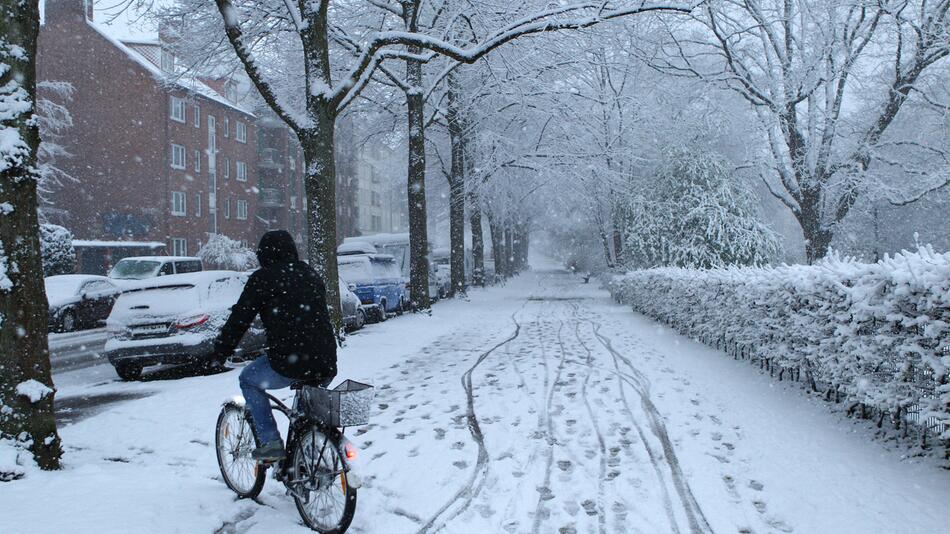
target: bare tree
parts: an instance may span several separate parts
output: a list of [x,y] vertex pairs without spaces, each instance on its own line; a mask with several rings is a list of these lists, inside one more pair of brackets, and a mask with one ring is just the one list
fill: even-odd
[[[846,217],[856,201],[872,184],[868,177],[872,163],[878,160],[889,129],[911,98],[928,99],[923,81],[933,67],[950,53],[950,35],[947,18],[950,1],[906,0],[854,0],[846,2],[827,0],[724,0],[707,3],[686,23],[661,29],[670,38],[656,50],[645,52],[653,65],[665,72],[712,81],[738,92],[756,111],[767,134],[771,165],[761,177],[773,195],[796,216],[805,238],[808,262],[824,256],[840,222]],[[927,176],[912,185],[912,196],[944,186],[948,180]],[[924,151],[941,148],[918,146]]]
[[3,132],[3,142],[0,151],[0,440],[12,439],[31,452],[42,469],[57,469],[62,451],[53,410],[53,395],[47,332],[48,306],[43,284],[43,274],[39,239],[37,182],[41,174],[36,162],[40,142],[39,129],[34,118],[36,111],[36,41],[39,30],[39,10],[37,0],[19,1],[3,0],[4,17],[0,23],[0,48],[0,120]]

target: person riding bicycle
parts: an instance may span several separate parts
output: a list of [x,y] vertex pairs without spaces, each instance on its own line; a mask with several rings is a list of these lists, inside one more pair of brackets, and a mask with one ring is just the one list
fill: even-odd
[[267,346],[265,353],[242,370],[239,383],[261,444],[252,454],[253,458],[264,461],[275,461],[285,458],[284,446],[264,390],[286,388],[297,382],[328,384],[337,374],[336,336],[328,312],[325,282],[307,263],[299,260],[296,246],[290,234],[282,229],[263,234],[256,252],[261,268],[251,274],[238,301],[231,309],[231,314],[214,343],[214,357],[222,362],[231,356],[255,317],[259,314],[266,332]]

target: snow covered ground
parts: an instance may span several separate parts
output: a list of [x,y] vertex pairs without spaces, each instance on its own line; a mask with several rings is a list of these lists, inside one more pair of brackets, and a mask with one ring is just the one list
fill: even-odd
[[[347,432],[362,449],[364,483],[351,532],[375,533],[574,532],[678,532],[945,533],[950,523],[950,474],[925,459],[905,459],[879,442],[869,441],[862,425],[843,424],[824,405],[761,375],[752,367],[677,335],[611,301],[605,291],[566,273],[538,268],[500,287],[471,292],[470,301],[441,302],[431,316],[415,315],[377,325],[350,337],[340,356],[340,376],[376,384],[377,396],[373,425]],[[220,479],[213,449],[213,428],[221,402],[238,392],[236,371],[217,375],[134,383],[74,380],[59,394],[63,399],[110,398],[97,413],[62,427],[66,470],[55,473],[30,472],[27,479],[0,485],[0,531],[5,533],[168,532],[307,532],[281,485],[269,479],[259,501],[237,501]]]

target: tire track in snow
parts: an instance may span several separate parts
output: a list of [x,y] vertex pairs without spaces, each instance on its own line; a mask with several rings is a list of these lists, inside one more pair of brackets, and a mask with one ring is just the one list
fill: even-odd
[[[643,412],[647,415],[651,431],[661,444],[666,465],[681,503],[692,533],[711,533],[712,529],[704,515],[683,474],[662,417],[650,398],[649,381],[628,359],[613,348],[609,338],[600,333],[601,323],[586,319],[592,326],[595,337],[606,350],[613,356],[615,365],[622,380],[632,386],[640,396]],[[644,438],[641,427],[637,426],[645,447],[653,462],[659,471],[659,464],[656,460],[655,453]],[[620,372],[618,362],[622,362],[630,369],[630,375]]]
[[[564,325],[563,319],[559,319],[559,324],[557,332],[557,339],[560,347],[561,355],[555,376],[550,388],[546,388],[546,397],[544,414],[546,425],[546,439],[548,446],[548,453],[545,466],[545,472],[542,486],[539,489],[539,495],[532,530],[533,534],[539,534],[542,520],[545,516],[544,511],[544,502],[551,499],[551,475],[554,453],[554,447],[557,443],[554,425],[551,418],[551,407],[555,393],[559,386],[561,374],[563,370],[566,356],[566,352],[563,347],[562,332]],[[547,387],[547,356],[542,352],[542,357],[545,363],[545,384]]]
[[[484,485],[489,463],[489,456],[484,441],[484,437],[475,413],[472,377],[472,373],[488,356],[501,347],[517,339],[520,334],[521,326],[516,317],[528,302],[526,302],[510,316],[515,325],[515,330],[509,337],[493,346],[481,354],[473,365],[462,375],[461,382],[467,398],[467,419],[470,432],[478,447],[478,453],[476,465],[469,479],[416,533],[420,534],[438,531],[450,521],[466,510],[481,490]],[[461,502],[461,505],[447,516],[442,517],[455,504]]]
[[589,417],[597,438],[600,456],[599,469],[597,510],[598,508],[598,532],[602,534],[606,533],[606,515],[604,506],[605,496],[605,484],[607,473],[607,458],[606,443],[600,428],[596,413],[591,406],[588,394],[588,386],[593,370],[593,353],[583,341],[580,334],[580,328],[581,322],[578,316],[578,307],[576,303],[572,303],[573,314],[575,321],[575,336],[578,342],[586,353],[585,363],[586,373],[581,390],[582,397]]

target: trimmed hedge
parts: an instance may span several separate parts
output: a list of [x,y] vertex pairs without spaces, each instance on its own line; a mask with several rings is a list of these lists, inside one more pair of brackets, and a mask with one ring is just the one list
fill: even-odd
[[802,381],[835,400],[851,402],[848,412],[877,417],[879,427],[887,415],[897,427],[911,422],[950,442],[950,385],[948,381],[950,334],[950,253],[937,253],[927,246],[873,263],[863,263],[833,255],[813,266],[743,267],[702,270],[675,268],[655,268],[614,276],[607,285],[615,299],[667,324],[683,334],[757,362],[772,373]]

